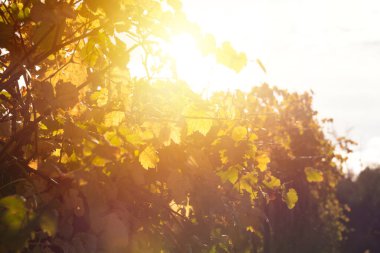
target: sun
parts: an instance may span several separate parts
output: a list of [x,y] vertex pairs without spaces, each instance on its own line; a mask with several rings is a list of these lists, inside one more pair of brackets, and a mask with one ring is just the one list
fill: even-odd
[[173,62],[174,77],[186,81],[191,88],[195,91],[206,95],[210,95],[216,91],[221,91],[234,90],[238,89],[248,91],[255,85],[265,82],[267,77],[257,60],[249,61],[244,69],[239,73],[219,63],[214,55],[205,55],[203,54],[196,38],[189,34],[184,33],[179,35],[173,35],[169,41],[164,43],[161,45],[164,53],[166,53]]
[[188,34],[181,34],[179,35],[174,35],[167,43],[163,43],[162,46],[163,51],[170,58],[173,63],[173,75],[177,78],[184,80],[190,85],[193,90],[198,91],[202,91],[207,90],[211,82],[216,62],[212,57],[203,55],[200,50],[194,37]]
[[[249,61],[244,69],[239,73],[219,63],[214,54],[210,54],[206,55],[202,53],[199,39],[188,33],[183,32],[179,34],[173,34],[169,39],[160,41],[158,45],[161,51],[160,56],[169,59],[169,64],[154,76],[161,79],[166,79],[170,78],[182,80],[186,82],[192,90],[203,95],[208,96],[217,91],[231,91],[239,89],[244,91],[248,91],[255,85],[265,82],[266,77],[258,64],[254,61]],[[146,76],[146,69],[140,64],[143,52],[132,55],[129,67],[133,76],[142,77]]]

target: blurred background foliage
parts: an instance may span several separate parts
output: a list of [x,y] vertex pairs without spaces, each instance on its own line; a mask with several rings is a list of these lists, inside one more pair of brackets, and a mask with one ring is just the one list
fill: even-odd
[[[347,207],[338,200],[336,192],[338,183],[343,179],[342,168],[345,158],[337,152],[336,144],[348,153],[350,140],[339,138],[333,141],[327,138],[312,106],[312,95],[292,93],[264,84],[247,92],[219,92],[206,99],[193,92],[187,84],[175,78],[162,79],[156,76],[171,65],[160,50],[160,43],[179,33],[188,33],[195,37],[202,52],[213,57],[222,64],[238,72],[245,66],[247,59],[228,42],[218,44],[212,36],[203,33],[199,27],[186,19],[179,1],[63,0],[26,0],[22,1],[2,1],[0,11],[0,74],[0,89],[0,252],[338,252],[346,231]],[[145,75],[139,78],[131,76],[131,58],[134,52],[140,52]]]

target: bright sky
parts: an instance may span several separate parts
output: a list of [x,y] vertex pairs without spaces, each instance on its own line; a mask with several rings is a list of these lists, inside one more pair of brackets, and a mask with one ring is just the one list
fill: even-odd
[[[380,20],[380,3],[376,0],[320,0],[316,1],[298,0],[183,0],[185,11],[190,19],[202,25],[202,29],[215,35],[218,41],[230,40],[236,49],[246,52],[251,61],[246,69],[239,75],[210,63],[208,69],[203,66],[195,68],[184,60],[183,67],[177,71],[184,76],[187,81],[199,85],[195,88],[206,93],[217,89],[238,88],[246,90],[262,81],[293,91],[304,91],[313,90],[315,95],[314,108],[320,112],[321,117],[333,117],[338,133],[349,137],[360,143],[350,161],[350,166],[356,173],[367,164],[380,163]],[[261,59],[268,71],[267,77],[262,73],[254,62],[256,58]],[[193,54],[194,61],[199,56]],[[204,80],[205,74],[209,78]]]

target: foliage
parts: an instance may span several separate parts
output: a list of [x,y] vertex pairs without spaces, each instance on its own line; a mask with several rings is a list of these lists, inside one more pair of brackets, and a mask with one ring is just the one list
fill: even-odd
[[378,197],[380,193],[380,168],[367,168],[360,173],[356,180],[348,178],[341,182],[338,188],[338,195],[342,202],[346,203],[350,207],[351,211],[349,215],[349,224],[350,230],[343,245],[344,252],[376,252],[380,251],[380,245],[379,241],[380,231],[380,216],[379,214],[380,202]]
[[[217,93],[207,100],[191,91],[186,84],[178,80],[162,80],[154,77],[168,64],[160,51],[160,42],[179,32],[186,31],[197,37],[203,53],[213,55],[219,62],[239,72],[246,63],[245,55],[238,52],[227,42],[218,47],[212,37],[203,34],[200,29],[185,18],[177,1],[124,1],[116,0],[50,1],[2,1],[0,12],[1,37],[0,76],[1,93],[0,206],[0,251],[51,252],[227,252],[258,252],[270,248],[267,243],[271,238],[267,221],[269,216],[271,225],[283,225],[267,204],[274,201],[277,207],[308,213],[297,207],[313,198],[313,207],[320,211],[311,224],[323,221],[331,231],[328,235],[342,232],[338,220],[341,215],[340,204],[336,202],[334,190],[340,175],[338,167],[333,164],[334,148],[324,137],[311,108],[311,98],[308,94],[298,95],[264,85],[253,89],[250,93]],[[142,52],[146,77],[134,78],[130,75],[130,59],[135,51]],[[274,235],[280,237],[288,233],[274,226]],[[299,163],[298,158],[310,155],[318,158]]]
[[[300,94],[290,93],[275,88],[271,89],[267,86],[253,88],[252,92],[259,99],[253,106],[261,113],[276,112],[256,123],[264,128],[258,136],[262,143],[269,151],[271,175],[277,178],[284,184],[297,190],[297,196],[290,191],[282,197],[285,200],[293,198],[299,200],[291,211],[283,205],[282,201],[278,198],[266,205],[264,203],[261,207],[270,222],[270,227],[266,233],[266,246],[267,252],[339,252],[340,242],[345,231],[344,225],[346,218],[344,214],[344,206],[339,203],[336,196],[336,185],[341,180],[340,163],[345,159],[335,153],[333,143],[326,138],[321,126],[316,119],[316,113],[312,108],[312,96],[308,93]],[[268,192],[266,198],[268,202],[273,199],[273,193]],[[293,207],[292,203],[287,202],[289,208]]]

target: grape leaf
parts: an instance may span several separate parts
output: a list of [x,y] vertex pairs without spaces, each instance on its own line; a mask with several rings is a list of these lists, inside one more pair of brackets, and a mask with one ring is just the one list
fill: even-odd
[[320,170],[309,167],[307,167],[304,169],[305,175],[306,173],[306,178],[308,182],[322,182],[323,180],[323,174]]
[[198,132],[205,136],[207,135],[207,134],[210,130],[212,126],[213,122],[207,112],[196,108],[190,107],[186,113],[187,119],[186,117],[187,129],[187,134],[190,135],[196,132]]
[[156,150],[152,145],[148,145],[140,154],[139,157],[139,161],[143,167],[144,168],[146,169],[155,168],[158,162],[159,162],[159,158]]
[[106,114],[105,117],[104,122],[106,127],[117,126],[119,126],[121,122],[125,119],[125,115],[124,112],[120,111],[113,111],[111,112]]
[[271,175],[267,177],[263,182],[265,186],[271,189],[272,189],[279,187],[281,185],[281,181],[277,178]]
[[224,182],[228,181],[232,184],[235,184],[238,179],[239,173],[239,166],[231,166],[225,170],[223,170],[217,173],[217,175],[221,178],[222,182]]
[[298,200],[298,195],[295,189],[294,188],[290,188],[286,194],[284,194],[283,199],[287,205],[287,206],[289,209],[293,209]]
[[270,158],[265,154],[263,154],[259,156],[256,159],[256,160],[258,164],[257,166],[261,172],[265,171],[267,169],[267,165],[270,161]]
[[232,139],[237,142],[238,142],[245,139],[247,135],[247,129],[244,127],[242,126],[238,126],[234,128],[232,132]]

